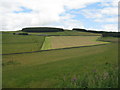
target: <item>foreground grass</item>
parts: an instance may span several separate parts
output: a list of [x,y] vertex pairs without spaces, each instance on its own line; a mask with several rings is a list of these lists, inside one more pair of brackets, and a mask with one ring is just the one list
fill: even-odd
[[[62,50],[57,50],[49,51],[34,53],[27,54],[13,55],[8,55],[3,56],[3,87],[6,88],[16,88],[14,87],[23,88],[43,88],[66,87],[78,87],[76,88],[83,87],[103,88],[106,87],[117,87],[117,81],[116,77],[117,75],[116,71],[117,72],[118,54],[117,49],[118,51],[117,43],[111,43],[111,44],[99,46],[81,48],[77,48]],[[109,79],[105,79],[104,82],[102,81],[103,77],[101,76],[107,73]],[[97,81],[96,77],[100,77]],[[65,76],[66,80],[64,81],[63,82]],[[72,84],[71,83],[72,78],[73,79]],[[74,77],[78,79],[74,79],[74,78]],[[97,82],[96,84],[94,83]]]
[[118,67],[112,64],[106,62],[104,66],[103,64],[104,70],[103,72],[100,72],[96,69],[92,70],[94,71],[87,72],[83,74],[78,74],[70,75],[67,73],[63,75],[64,76],[60,78],[61,82],[57,87],[60,88],[60,87],[69,88],[118,88]]

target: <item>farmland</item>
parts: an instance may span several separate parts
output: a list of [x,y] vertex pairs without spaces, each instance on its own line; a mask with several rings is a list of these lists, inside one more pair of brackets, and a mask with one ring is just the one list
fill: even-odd
[[4,54],[12,53],[27,52],[40,50],[44,41],[44,38],[46,37],[42,36],[25,36],[17,35],[7,34],[3,34],[2,42],[3,40],[2,44],[3,48],[2,46],[3,50],[2,54],[3,53]]
[[[3,69],[3,84],[3,88],[67,88],[78,88],[82,87],[83,88],[87,87],[94,88],[98,88],[117,87],[118,83],[117,84],[118,59],[118,46],[117,39],[115,38],[100,38],[101,40],[108,41],[113,41],[108,43],[109,42],[95,41],[101,36],[53,36],[49,37],[43,36],[34,36],[30,35],[26,36],[21,35],[3,34],[3,52],[6,53],[21,52],[32,51],[31,48],[33,48],[33,50],[45,50],[50,49],[52,48],[53,50],[31,53],[18,54],[8,55],[3,55],[3,63],[2,61]],[[104,45],[95,46],[89,47],[82,47],[66,49],[60,49],[54,50],[53,48],[64,48],[67,46],[71,47],[72,46],[76,47],[77,46],[92,45],[96,45],[97,44],[106,44]],[[93,77],[92,76],[93,74],[100,77],[98,81]],[[107,72],[107,78],[103,79],[102,76],[106,75]],[[70,81],[76,78],[75,81]],[[17,48],[17,44],[19,45]]]
[[[80,46],[93,45],[98,44],[102,44],[106,42],[96,41],[100,36],[91,36],[91,34],[92,33],[82,33],[78,32],[76,35],[78,34],[83,35],[90,35],[90,36],[54,36],[48,37],[50,36],[41,36],[27,35],[23,36],[19,35],[13,35],[13,34],[9,32],[10,33],[3,33],[3,39],[2,37],[3,42],[2,43],[3,49],[2,53],[5,54],[16,53],[29,52],[43,50],[53,49],[62,48],[73,47]],[[55,32],[60,34],[62,32]],[[64,35],[69,35],[65,33],[64,33]],[[95,35],[97,34],[92,34]],[[81,39],[86,39],[84,40]],[[70,32],[69,30],[68,32]],[[74,35],[74,33],[72,34]],[[36,33],[35,35],[37,35]]]
[[83,46],[87,46],[99,44],[105,44],[109,42],[95,41],[99,38],[101,37],[99,36],[63,36],[59,37],[55,36],[52,36],[51,38],[51,42],[52,46],[51,44],[52,48],[51,46],[52,49],[61,48],[74,47]]

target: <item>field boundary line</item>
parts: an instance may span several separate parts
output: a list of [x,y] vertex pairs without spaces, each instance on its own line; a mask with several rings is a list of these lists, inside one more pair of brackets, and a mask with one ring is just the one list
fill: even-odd
[[107,45],[111,43],[107,43],[105,44],[99,44],[95,45],[83,46],[72,47],[64,48],[51,49],[47,50],[42,50],[36,51],[26,52],[14,53],[4,54],[0,54],[1,55],[9,55],[20,54],[33,53],[42,52],[47,51],[60,50],[70,49],[74,48],[78,48],[91,47],[98,46]]

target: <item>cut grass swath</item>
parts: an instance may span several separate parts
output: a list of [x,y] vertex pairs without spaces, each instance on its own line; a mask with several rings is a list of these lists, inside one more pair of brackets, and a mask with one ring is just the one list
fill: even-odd
[[46,50],[51,49],[51,38],[49,37],[45,37],[45,40],[41,49],[42,50]]

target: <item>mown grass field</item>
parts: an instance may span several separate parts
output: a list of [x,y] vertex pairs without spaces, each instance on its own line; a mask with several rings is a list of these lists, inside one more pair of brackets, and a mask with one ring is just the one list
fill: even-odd
[[51,47],[52,49],[63,48],[74,47],[83,46],[87,46],[101,44],[107,44],[108,42],[97,41],[98,38],[100,38],[100,36],[54,36],[50,37],[51,39]]
[[[3,80],[2,84],[3,88],[67,88],[86,88],[84,87],[91,88],[103,88],[114,87],[118,87],[118,45],[117,41],[104,45],[89,47],[73,48],[69,49],[57,50],[45,51],[41,52],[29,53],[19,54],[7,55],[3,55],[2,59],[3,63],[2,61],[3,71],[2,69]],[[113,42],[117,38],[112,38]],[[104,40],[108,40],[108,38],[103,38]],[[46,39],[49,41],[52,39]],[[17,41],[18,40],[14,41],[17,42]],[[48,47],[50,46],[49,44]]]
[[44,43],[43,44],[41,50],[46,50],[51,49],[51,37],[45,37]]

